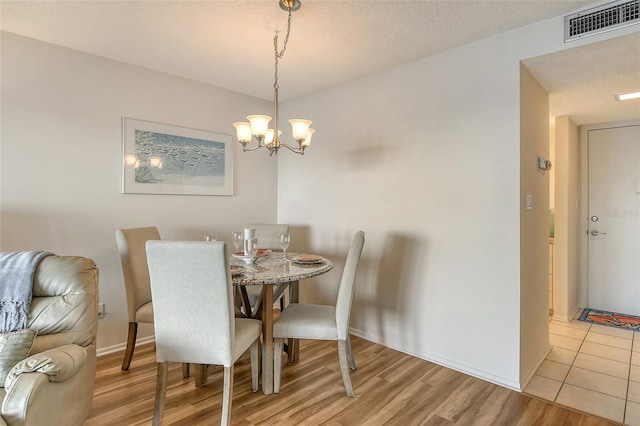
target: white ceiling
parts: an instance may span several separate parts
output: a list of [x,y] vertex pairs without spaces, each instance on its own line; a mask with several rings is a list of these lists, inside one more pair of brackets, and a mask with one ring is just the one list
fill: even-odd
[[[279,8],[277,0],[141,1],[108,1],[86,0],[56,1],[14,1],[0,0],[0,29],[17,34],[211,84],[265,99],[272,99],[273,71],[273,38],[275,31],[284,32],[288,14]],[[348,1],[302,0],[302,8],[293,14],[291,37],[284,57],[280,62],[280,99],[286,100],[342,83],[482,38],[554,16],[561,15],[595,4],[593,0],[505,0],[450,0],[446,1],[424,0],[352,0]],[[560,116],[568,110],[581,117],[593,117],[593,112],[582,111],[591,81],[596,81],[601,93],[613,73],[619,81],[622,61],[630,81],[640,82],[639,44],[637,38],[626,41],[623,57],[614,56],[610,46],[595,59],[588,47],[574,53],[550,55],[530,60],[525,63],[552,94],[552,107]],[[573,69],[577,56],[586,65]],[[635,112],[640,117],[640,105]]]

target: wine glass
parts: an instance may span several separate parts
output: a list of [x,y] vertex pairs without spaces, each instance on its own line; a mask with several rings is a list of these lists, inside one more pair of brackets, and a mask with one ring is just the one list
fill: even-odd
[[281,233],[279,236],[279,240],[280,246],[283,250],[283,261],[287,261],[286,252],[289,246],[290,242],[290,234],[288,233]]
[[257,238],[254,238],[246,240],[246,251],[245,255],[248,255],[252,260],[252,262],[255,258],[258,252],[258,242]]
[[241,232],[236,231],[232,233],[232,241],[235,247],[235,252],[238,252],[243,241],[243,233]]
[[203,238],[204,238],[204,241],[209,242],[216,242],[217,240],[217,236],[213,234],[205,234]]

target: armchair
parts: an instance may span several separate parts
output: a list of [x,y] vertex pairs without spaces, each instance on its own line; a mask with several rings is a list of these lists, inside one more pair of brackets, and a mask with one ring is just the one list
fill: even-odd
[[4,389],[0,388],[1,409],[0,414],[0,425],[82,425],[89,413],[92,403],[96,365],[96,352],[95,343],[97,331],[98,305],[98,269],[93,261],[84,257],[50,255],[41,260],[34,276],[33,294],[27,327],[38,332],[33,344],[30,356],[13,367],[8,373]]

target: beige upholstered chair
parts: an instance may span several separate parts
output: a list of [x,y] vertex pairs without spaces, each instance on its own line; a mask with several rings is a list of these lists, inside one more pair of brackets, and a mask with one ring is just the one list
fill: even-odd
[[224,242],[149,241],[146,245],[152,295],[154,304],[156,347],[156,357],[158,364],[158,373],[154,419],[154,426],[162,423],[166,394],[168,361],[206,365],[222,365],[224,369],[224,385],[221,424],[225,425],[229,423],[232,402],[234,363],[247,349],[251,348],[252,383],[254,392],[258,391],[258,383],[261,322],[255,319],[235,318],[232,294],[232,284],[226,246]]
[[128,371],[134,352],[137,334],[138,323],[153,323],[153,308],[145,248],[145,243],[149,240],[161,240],[157,227],[144,227],[140,228],[122,229],[116,231],[116,240],[120,254],[125,286],[128,318],[129,322],[127,342],[121,369]]
[[281,370],[281,358],[283,350],[283,339],[287,338],[300,339],[337,340],[339,361],[343,380],[347,395],[353,398],[354,394],[350,378],[349,367],[355,370],[356,367],[349,339],[349,321],[357,268],[364,244],[365,236],[363,232],[359,230],[354,237],[345,264],[339,288],[336,306],[291,303],[273,324],[273,335],[275,339],[274,350],[274,392],[279,394]]
[[98,318],[98,269],[93,261],[83,257],[50,255],[41,260],[34,274],[32,297],[27,327],[38,331],[29,357],[15,365],[8,373],[4,388],[0,388],[1,417],[0,425],[61,425],[78,426],[83,424],[91,409],[96,368],[96,350],[95,346]]

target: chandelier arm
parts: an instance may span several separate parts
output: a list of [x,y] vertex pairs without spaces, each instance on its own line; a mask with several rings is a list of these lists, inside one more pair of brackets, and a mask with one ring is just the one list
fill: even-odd
[[282,143],[281,142],[280,147],[284,147],[297,154],[304,155],[304,147],[296,148],[284,143]]

